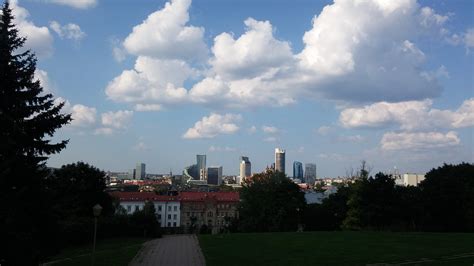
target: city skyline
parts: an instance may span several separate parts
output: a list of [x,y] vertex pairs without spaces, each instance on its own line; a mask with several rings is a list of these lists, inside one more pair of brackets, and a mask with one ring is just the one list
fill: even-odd
[[192,164],[195,154],[208,154],[208,165],[223,165],[224,174],[238,174],[239,168],[234,159],[243,154],[250,156],[254,170],[263,169],[274,160],[268,155],[276,147],[284,147],[287,151],[285,168],[290,170],[292,161],[317,163],[320,176],[343,176],[348,169],[357,168],[362,160],[366,160],[376,173],[396,167],[402,171],[423,173],[438,165],[474,161],[473,142],[474,107],[473,88],[474,24],[471,12],[473,1],[297,1],[293,3],[285,1],[255,1],[236,4],[225,2],[192,2],[188,0],[122,1],[118,3],[96,0],[76,2],[22,0],[11,3],[20,33],[30,39],[25,44],[38,55],[37,76],[46,90],[66,103],[65,111],[72,113],[74,121],[56,135],[54,139],[71,139],[67,149],[51,157],[47,164],[52,167],[83,160],[105,170],[128,171],[121,166],[137,161],[146,163],[150,172],[180,171],[184,166]]

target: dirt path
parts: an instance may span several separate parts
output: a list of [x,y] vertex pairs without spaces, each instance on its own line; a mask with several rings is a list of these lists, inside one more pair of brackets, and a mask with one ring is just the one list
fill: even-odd
[[146,242],[135,258],[130,262],[129,266],[171,266],[184,266],[188,265],[193,266],[205,266],[205,262],[204,257],[199,246],[199,243],[195,235],[174,235],[172,236],[165,236],[162,238]]

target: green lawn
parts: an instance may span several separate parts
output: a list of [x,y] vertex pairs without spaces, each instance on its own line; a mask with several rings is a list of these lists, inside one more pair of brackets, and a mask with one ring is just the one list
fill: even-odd
[[359,265],[383,263],[410,265],[474,265],[474,234],[462,233],[402,233],[380,232],[306,232],[302,233],[269,233],[247,234],[205,235],[198,236],[208,266],[219,265],[242,265],[246,266],[255,265]]
[[[150,239],[142,238],[118,238],[114,239],[110,239],[102,240],[97,243],[95,257],[95,265],[98,266],[122,265],[126,266],[130,262],[140,249],[143,243]],[[91,258],[92,246],[92,242],[91,245],[66,248],[57,256],[50,260],[54,266],[68,266],[91,265],[92,257]]]

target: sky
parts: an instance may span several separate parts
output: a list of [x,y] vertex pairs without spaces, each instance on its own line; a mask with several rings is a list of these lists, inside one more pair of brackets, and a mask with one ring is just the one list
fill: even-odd
[[148,173],[181,173],[184,167],[195,163],[195,154],[207,154],[207,166],[223,166],[224,175],[239,174],[239,155],[249,156],[253,172],[259,172],[274,161],[275,147],[286,149],[286,172],[292,176],[292,161],[317,164],[318,177],[344,176],[359,167],[361,160],[366,160],[373,172],[397,170],[401,172],[424,173],[445,163],[473,162],[474,90],[474,1],[356,0],[317,1],[303,0],[287,1],[179,0],[10,0],[20,34],[27,37],[26,48],[33,50],[38,58],[36,75],[46,91],[52,93],[58,102],[65,101],[64,113],[72,113],[73,122],[56,133],[54,140],[70,139],[67,149],[49,159],[48,165],[54,167],[78,161],[87,162],[103,170],[128,171],[138,162],[146,163]]

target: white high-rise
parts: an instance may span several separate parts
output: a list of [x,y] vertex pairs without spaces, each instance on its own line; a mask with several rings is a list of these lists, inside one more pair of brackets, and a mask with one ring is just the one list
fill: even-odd
[[285,150],[284,150],[280,148],[276,148],[275,151],[275,170],[280,172],[285,173]]
[[240,174],[238,179],[236,183],[239,184],[240,184],[247,178],[251,176],[251,163],[248,158],[249,157],[244,156],[240,156]]

